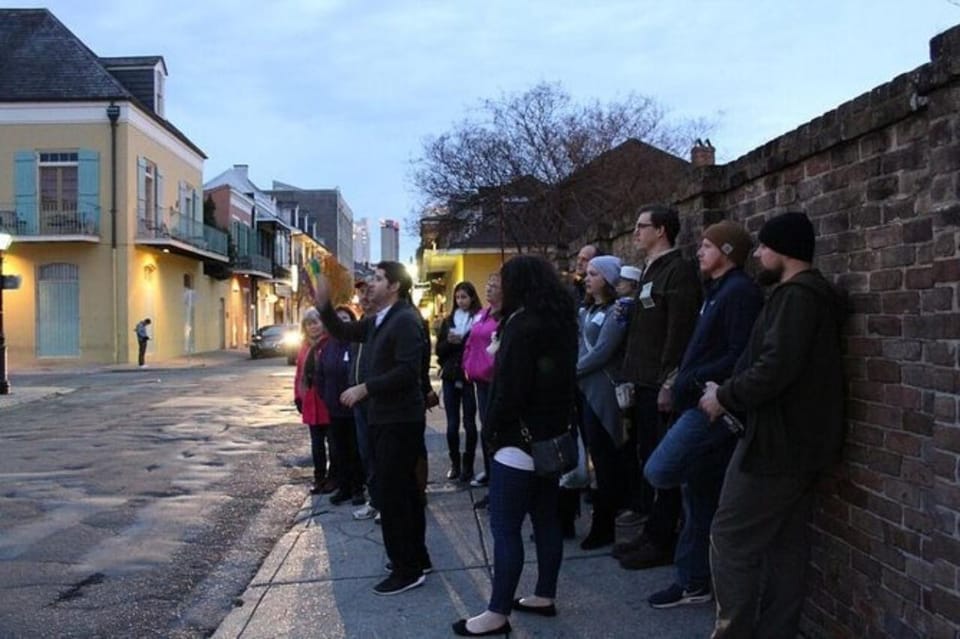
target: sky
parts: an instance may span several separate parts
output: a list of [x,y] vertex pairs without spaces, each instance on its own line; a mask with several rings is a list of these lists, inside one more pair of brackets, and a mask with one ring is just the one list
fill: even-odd
[[577,102],[620,100],[632,92],[655,97],[675,118],[710,118],[717,124],[710,136],[720,162],[732,160],[868,90],[929,61],[929,38],[960,22],[959,0],[751,0],[514,1],[490,0],[274,0],[270,3],[217,0],[168,0],[162,3],[107,0],[18,1],[0,7],[46,7],[99,56],[162,55],[167,63],[167,118],[206,153],[205,182],[235,164],[248,164],[251,180],[266,190],[274,179],[304,188],[339,188],[356,217],[371,220],[371,258],[379,259],[379,219],[402,219],[400,258],[408,262],[419,244],[412,225],[420,199],[411,181],[411,161],[421,153],[424,137],[443,133],[471,114],[481,100],[523,91],[540,82],[559,82]]

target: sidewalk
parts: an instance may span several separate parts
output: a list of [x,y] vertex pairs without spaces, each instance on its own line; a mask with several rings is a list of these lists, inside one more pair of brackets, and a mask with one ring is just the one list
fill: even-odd
[[[471,505],[485,494],[485,489],[460,488],[442,478],[447,468],[441,411],[434,410],[428,417],[427,439],[430,452],[430,482],[428,486],[427,544],[434,568],[421,588],[390,597],[375,596],[370,589],[384,577],[385,556],[379,527],[372,520],[354,521],[351,517],[352,505],[331,506],[326,496],[307,497],[290,531],[279,540],[242,596],[242,604],[229,613],[213,637],[217,639],[248,639],[316,637],[452,637],[451,623],[484,610],[490,593],[493,551],[487,510],[475,511]],[[661,610],[650,609],[645,600],[649,594],[672,583],[672,566],[640,571],[624,571],[609,554],[609,550],[586,552],[578,548],[589,524],[589,508],[587,504],[577,524],[578,539],[566,541],[557,604],[559,615],[553,619],[515,612],[510,618],[514,637],[619,637],[652,636],[661,639],[684,639],[709,636],[715,611],[712,604]],[[530,523],[524,533],[526,562],[517,595],[532,593],[536,574],[535,548],[529,540]]]

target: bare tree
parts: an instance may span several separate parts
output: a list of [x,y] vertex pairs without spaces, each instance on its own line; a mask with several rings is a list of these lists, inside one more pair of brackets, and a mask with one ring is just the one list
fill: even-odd
[[[438,237],[452,233],[463,236],[495,221],[499,224],[501,235],[521,250],[534,244],[557,246],[577,223],[593,219],[636,189],[637,176],[619,164],[613,173],[596,170],[605,165],[603,157],[630,141],[640,141],[668,153],[678,154],[687,151],[695,138],[706,136],[712,126],[705,120],[668,120],[665,109],[652,98],[632,93],[619,102],[576,104],[560,84],[541,83],[522,93],[506,94],[482,102],[474,117],[458,122],[450,131],[424,139],[422,155],[413,162],[412,181],[424,199],[424,217]],[[578,199],[575,216],[571,217],[572,201]]]

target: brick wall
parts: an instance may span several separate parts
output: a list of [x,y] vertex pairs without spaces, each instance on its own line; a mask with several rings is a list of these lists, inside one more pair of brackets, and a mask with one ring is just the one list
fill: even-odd
[[[960,430],[958,400],[960,374],[960,45],[960,25],[930,40],[931,62],[854,99],[726,165],[693,169],[687,190],[676,198],[685,225],[680,241],[689,254],[702,226],[724,215],[743,223],[755,234],[768,216],[789,210],[805,210],[817,229],[816,265],[849,296],[852,312],[846,331],[845,360],[848,384],[848,430],[843,465],[823,480],[813,524],[814,546],[803,630],[810,637],[960,638]],[[630,241],[631,218],[616,237],[602,238],[615,253],[636,259]]]

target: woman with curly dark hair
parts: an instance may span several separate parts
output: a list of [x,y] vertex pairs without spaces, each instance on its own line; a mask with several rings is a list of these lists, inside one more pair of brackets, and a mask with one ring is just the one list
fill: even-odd
[[[482,435],[492,457],[489,486],[490,525],[494,540],[494,574],[491,598],[486,611],[469,619],[462,619],[452,626],[455,633],[464,637],[499,634],[510,632],[509,616],[512,610],[547,616],[557,615],[554,603],[563,547],[562,532],[558,514],[558,478],[535,475],[529,440],[542,440],[558,435],[568,430],[574,397],[577,354],[577,324],[573,300],[560,281],[557,271],[542,258],[525,255],[512,258],[501,269],[503,312],[487,415]],[[533,596],[514,599],[524,560],[522,525],[528,513],[533,522],[539,576]]]

